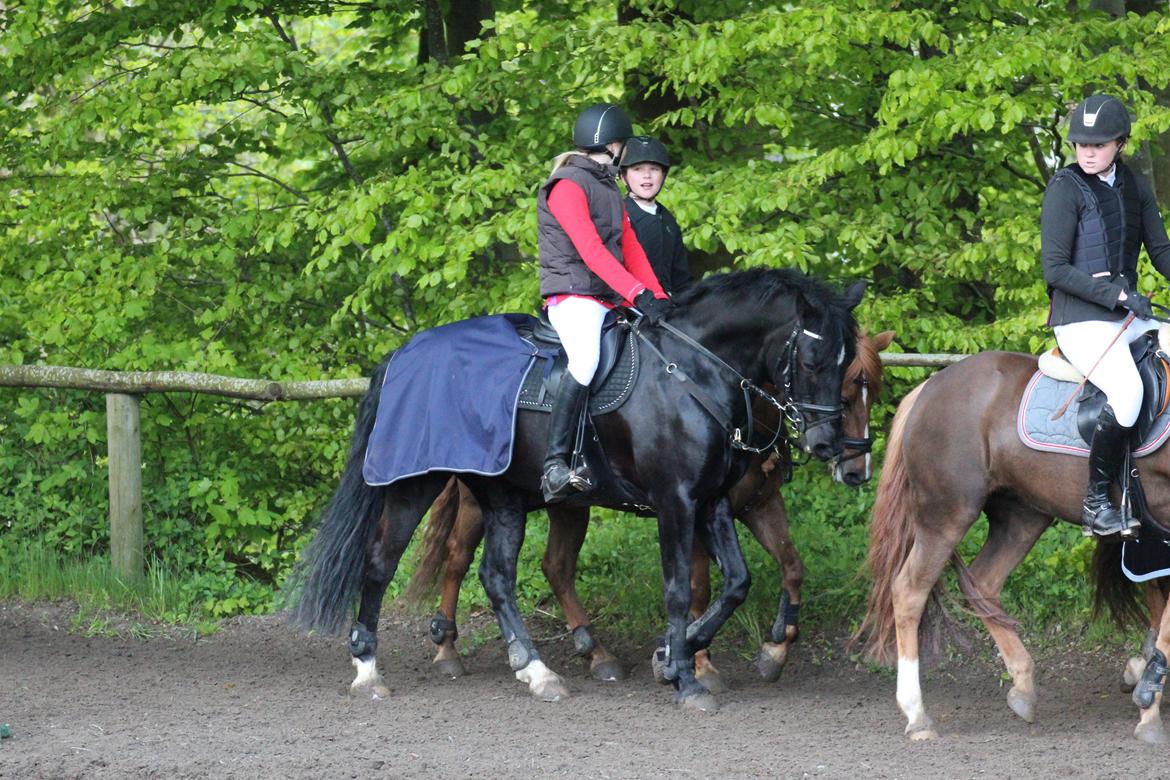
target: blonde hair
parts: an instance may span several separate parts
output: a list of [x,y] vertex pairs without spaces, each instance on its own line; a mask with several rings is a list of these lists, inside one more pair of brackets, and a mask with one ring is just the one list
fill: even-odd
[[572,156],[577,155],[588,156],[588,153],[578,150],[572,150],[558,155],[553,161],[553,165],[550,174],[554,172],[565,165]]

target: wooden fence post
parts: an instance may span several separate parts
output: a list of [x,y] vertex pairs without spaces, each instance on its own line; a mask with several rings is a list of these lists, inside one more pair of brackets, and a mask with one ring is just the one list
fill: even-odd
[[107,397],[107,419],[109,472],[111,561],[114,572],[126,582],[138,582],[143,578],[144,544],[141,480],[142,459],[141,454],[139,397],[133,395],[110,393]]

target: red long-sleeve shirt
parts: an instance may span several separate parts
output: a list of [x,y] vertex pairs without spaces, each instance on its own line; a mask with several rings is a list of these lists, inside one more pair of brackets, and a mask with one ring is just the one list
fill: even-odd
[[605,247],[590,216],[588,202],[584,190],[573,181],[562,179],[554,184],[549,193],[547,201],[550,212],[565,231],[574,247],[584,261],[587,267],[622,297],[624,305],[630,305],[637,295],[648,288],[659,298],[667,298],[623,208],[622,231],[621,241],[623,262],[618,262]]

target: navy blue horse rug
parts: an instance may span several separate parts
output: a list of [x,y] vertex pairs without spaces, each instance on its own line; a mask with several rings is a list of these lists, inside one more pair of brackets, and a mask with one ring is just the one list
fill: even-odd
[[421,332],[392,356],[381,387],[377,416],[367,447],[362,475],[368,485],[379,486],[432,471],[499,475],[511,464],[518,396],[524,379],[540,350],[517,333],[517,327],[531,330],[536,318],[522,314],[506,314],[472,318]]

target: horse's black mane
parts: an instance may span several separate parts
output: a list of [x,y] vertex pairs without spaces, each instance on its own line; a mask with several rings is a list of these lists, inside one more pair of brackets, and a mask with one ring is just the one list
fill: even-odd
[[840,294],[823,282],[794,269],[757,267],[737,272],[728,272],[707,276],[674,299],[677,305],[687,306],[714,296],[725,300],[729,298],[741,302],[767,303],[781,292],[796,292],[814,308],[826,315],[846,334],[855,334],[856,325],[851,312],[843,302]]

